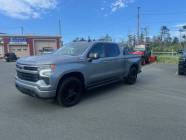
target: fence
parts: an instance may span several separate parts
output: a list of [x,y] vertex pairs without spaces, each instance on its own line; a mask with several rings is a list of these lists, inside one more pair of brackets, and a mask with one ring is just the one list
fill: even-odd
[[156,52],[152,51],[152,54],[155,55],[165,55],[174,56],[178,56],[179,54],[179,53],[172,50],[171,52]]

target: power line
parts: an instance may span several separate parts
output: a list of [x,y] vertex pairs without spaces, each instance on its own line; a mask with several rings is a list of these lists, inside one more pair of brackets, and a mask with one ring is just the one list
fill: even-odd
[[0,26],[1,29],[20,29],[20,26],[8,26],[10,27],[6,26]]
[[186,15],[186,12],[169,12],[165,13],[142,13],[142,15],[148,15],[146,16],[150,15],[148,16],[153,15],[178,15],[179,13],[179,15],[183,14]]
[[155,20],[151,21],[150,20],[148,21],[143,21],[143,23],[148,24],[158,23],[161,24],[171,24],[171,22],[174,22],[174,24],[180,23],[184,23],[185,22],[186,24],[186,21],[181,21],[169,20],[165,21],[161,20],[163,21],[159,20]]

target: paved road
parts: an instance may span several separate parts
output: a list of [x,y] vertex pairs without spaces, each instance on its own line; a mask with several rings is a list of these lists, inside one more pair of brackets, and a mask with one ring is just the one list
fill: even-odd
[[116,84],[92,91],[85,95],[81,103],[75,107],[67,108],[60,107],[56,104],[49,101],[43,101],[20,94],[14,87],[14,63],[7,64],[2,62],[0,65],[0,138],[3,140],[9,140],[13,139],[18,140],[30,140],[34,139],[51,140],[185,140],[186,136],[186,77],[181,77],[176,75],[176,65],[163,65],[155,64],[144,67],[143,72],[139,77],[137,84],[133,86],[124,85],[121,83]]

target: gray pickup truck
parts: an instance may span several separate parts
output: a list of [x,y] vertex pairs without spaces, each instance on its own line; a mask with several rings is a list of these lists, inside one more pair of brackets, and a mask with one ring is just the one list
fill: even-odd
[[17,89],[23,93],[35,97],[45,99],[51,98],[55,98],[61,106],[69,107],[75,105],[80,101],[82,93],[87,90],[109,84],[121,80],[125,80],[129,84],[133,84],[137,81],[137,76],[141,71],[140,57],[138,56],[129,54],[127,50],[123,48],[119,45],[115,43],[99,42],[88,42],[85,41],[81,42],[72,42],[61,48],[52,54],[41,56],[25,57],[17,60],[16,67],[17,74],[15,84]]

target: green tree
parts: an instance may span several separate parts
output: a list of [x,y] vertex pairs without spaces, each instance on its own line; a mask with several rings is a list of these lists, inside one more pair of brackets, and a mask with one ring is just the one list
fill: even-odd
[[112,42],[112,37],[108,34],[105,35],[105,36],[99,39],[101,41]]
[[170,31],[167,26],[162,26],[160,30],[161,41],[163,44],[167,43],[171,41],[170,32]]
[[174,37],[172,43],[174,45],[179,44],[179,40],[178,37]]
[[140,42],[139,43],[141,44],[145,44],[145,37],[144,33],[141,33],[140,36]]

